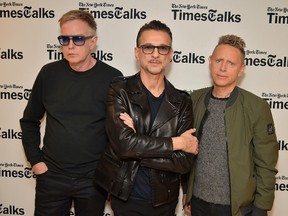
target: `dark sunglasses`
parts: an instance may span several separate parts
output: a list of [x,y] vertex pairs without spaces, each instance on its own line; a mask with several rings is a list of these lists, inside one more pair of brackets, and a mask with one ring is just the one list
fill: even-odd
[[79,46],[80,46],[84,45],[86,40],[90,38],[94,37],[94,35],[88,36],[80,36],[82,35],[74,36],[67,36],[62,35],[58,36],[59,43],[63,46],[65,46],[69,45],[71,39],[73,41],[74,45]]

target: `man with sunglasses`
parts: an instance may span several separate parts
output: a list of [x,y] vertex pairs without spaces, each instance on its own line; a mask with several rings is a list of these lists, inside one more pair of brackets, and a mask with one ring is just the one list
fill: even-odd
[[154,216],[158,215],[174,216],[179,194],[180,182],[186,178],[181,178],[181,174],[186,174],[191,168],[198,150],[198,139],[192,135],[195,131],[192,127],[193,123],[191,98],[188,93],[176,89],[165,77],[165,71],[172,58],[173,52],[172,47],[172,34],[169,28],[162,22],[154,20],[141,27],[138,33],[136,41],[135,55],[141,71],[132,76],[115,78],[111,84],[108,95],[106,127],[109,139],[109,144],[102,159],[97,165],[96,171],[100,176],[94,181],[111,194],[111,206],[115,216],[134,216],[141,215]]
[[[96,32],[97,28],[94,18],[87,12],[79,10],[72,10],[63,15],[59,20],[61,33],[58,39],[62,47],[64,59],[43,66],[35,82],[27,105],[20,123],[23,133],[22,139],[25,152],[36,176],[35,216],[57,216],[70,215],[70,209],[73,202],[76,216],[103,216],[107,194],[102,188],[96,188],[93,181],[95,176],[95,167],[105,148],[107,140],[105,131],[106,101],[110,81],[117,76],[122,76],[121,72],[98,59],[94,59],[90,54],[95,51],[97,39]],[[41,139],[40,130],[40,125],[46,113],[46,124],[43,147],[40,148]]]

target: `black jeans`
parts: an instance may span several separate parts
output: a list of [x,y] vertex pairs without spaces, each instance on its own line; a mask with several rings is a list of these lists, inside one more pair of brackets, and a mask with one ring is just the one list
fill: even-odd
[[35,208],[34,216],[69,216],[72,203],[74,204],[74,210],[76,216],[103,216],[107,194],[104,190],[100,188],[96,188],[93,182],[94,175],[90,177],[76,178],[69,177],[58,173],[48,171],[45,173],[37,176],[36,185]]
[[115,216],[175,216],[175,211],[178,201],[178,200],[174,201],[174,202],[162,205],[158,207],[153,207],[153,205],[152,204],[147,202],[147,201],[128,199],[128,201],[126,202],[112,196],[111,197],[111,207],[113,211]]
[[231,216],[231,206],[229,205],[222,205],[205,202],[204,200],[198,198],[193,196],[191,200],[191,215],[194,216]]

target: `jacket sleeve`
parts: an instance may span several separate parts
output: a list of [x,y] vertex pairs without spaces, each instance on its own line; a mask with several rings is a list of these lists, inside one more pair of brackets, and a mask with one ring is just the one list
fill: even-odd
[[[195,155],[179,150],[172,153],[172,157],[168,158],[155,158],[143,159],[142,162],[143,165],[151,168],[169,171],[172,172],[176,172],[182,174],[188,173],[191,169],[194,163],[195,159]],[[185,97],[182,108],[180,114],[178,125],[178,129],[177,133],[178,137],[180,135],[187,130],[193,128],[193,111],[191,97]]]
[[124,124],[122,120],[119,117],[120,113],[127,112],[133,119],[134,115],[134,109],[131,109],[131,105],[126,91],[123,89],[124,85],[120,80],[120,83],[114,83],[118,81],[112,81],[108,92],[107,107],[106,129],[109,139],[110,146],[118,157],[122,160],[140,160],[146,157],[172,157],[172,141],[171,137],[151,137],[144,135],[141,133],[135,133],[131,128]]
[[23,116],[20,120],[20,124],[22,131],[22,142],[27,159],[31,164],[32,166],[39,162],[43,161],[42,156],[42,152],[40,148],[41,140],[40,130],[41,120],[45,114],[45,110],[42,101],[42,88],[40,72],[36,79],[34,84],[26,107],[24,111]]
[[265,210],[270,210],[272,207],[274,199],[275,181],[276,181],[275,176],[277,172],[276,166],[278,158],[278,144],[275,132],[274,124],[270,108],[268,104],[264,100],[260,106],[260,110],[257,110],[258,115],[254,123],[254,136],[253,140],[254,148],[254,156],[255,172],[257,183],[254,202],[254,205],[258,208]]
[[[153,137],[139,133],[135,133],[132,129],[125,125],[119,117],[119,113],[126,112],[133,117],[134,116],[133,111],[129,106],[131,105],[127,96],[127,92],[120,88],[119,91],[112,83],[108,95],[108,114],[106,122],[106,128],[109,138],[111,147],[119,158],[123,160],[137,160],[141,161],[142,165],[151,168],[180,173],[186,173],[190,170],[194,160],[194,155],[186,153],[182,151],[173,151],[172,146],[172,137],[160,137],[162,136]],[[192,128],[192,109],[190,97],[187,95],[182,105],[182,109],[180,114],[177,130],[177,135],[179,135],[188,129]]]

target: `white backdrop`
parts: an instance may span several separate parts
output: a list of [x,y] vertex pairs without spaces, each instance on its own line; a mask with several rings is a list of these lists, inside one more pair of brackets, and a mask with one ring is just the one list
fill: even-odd
[[[270,216],[288,216],[287,202],[288,196],[288,172],[287,168],[288,156],[287,112],[288,106],[288,89],[287,85],[288,75],[288,45],[287,41],[288,31],[288,0],[256,0],[252,1],[224,0],[219,1],[211,0],[143,0],[107,0],[94,2],[90,0],[79,1],[73,0],[49,0],[44,1],[30,0],[20,0],[12,1],[0,0],[0,143],[0,215],[33,215],[35,178],[31,172],[31,168],[24,155],[21,140],[22,135],[19,122],[28,99],[32,85],[41,67],[45,64],[61,58],[57,37],[59,33],[58,19],[68,10],[81,8],[90,11],[93,15],[98,25],[98,50],[95,55],[100,59],[122,71],[124,75],[132,75],[138,70],[134,55],[136,35],[139,29],[144,23],[154,19],[159,19],[168,25],[172,30],[174,55],[167,77],[178,89],[191,90],[211,85],[208,69],[208,58],[221,35],[228,34],[236,34],[244,38],[247,44],[246,53],[247,69],[240,85],[266,100],[270,105],[274,117],[279,145],[279,155],[277,181],[275,186],[276,192],[276,198]],[[113,215],[108,203],[104,216]],[[182,209],[179,205],[177,215],[182,215]]]

